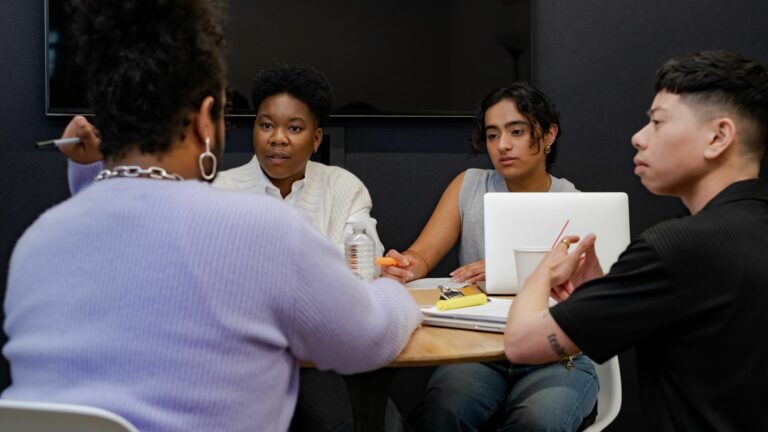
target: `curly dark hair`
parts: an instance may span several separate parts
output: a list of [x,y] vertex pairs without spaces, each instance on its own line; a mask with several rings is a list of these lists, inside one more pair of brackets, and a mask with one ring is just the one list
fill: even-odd
[[475,121],[475,128],[471,140],[472,149],[474,153],[483,153],[486,149],[485,114],[489,108],[505,99],[515,102],[518,110],[531,124],[532,133],[531,148],[536,147],[537,153],[541,151],[541,140],[544,131],[548,130],[553,125],[558,125],[558,131],[546,157],[546,167],[548,171],[556,159],[558,151],[557,140],[562,134],[562,129],[560,125],[560,116],[554,104],[540,91],[527,82],[519,81],[493,90],[483,99]]
[[252,93],[252,103],[256,111],[265,99],[277,94],[286,93],[298,99],[308,106],[318,124],[324,123],[328,118],[331,112],[333,104],[333,93],[330,83],[323,73],[312,67],[280,63],[269,66],[261,70],[253,80]]
[[137,148],[143,153],[166,153],[176,137],[184,138],[184,129],[189,123],[188,116],[208,95],[214,98],[212,113],[215,119],[222,115],[223,105],[222,95],[225,87],[224,40],[222,28],[223,10],[218,0],[70,0],[67,6],[75,19],[73,26],[79,63],[86,73],[88,98],[95,115],[95,125],[102,134],[101,150],[105,158],[120,158],[131,148]]
[[731,51],[705,51],[688,54],[668,61],[656,72],[655,88],[657,92],[665,91],[680,95],[682,100],[689,104],[702,108],[724,109],[750,121],[755,129],[755,134],[746,133],[744,141],[746,150],[754,152],[760,159],[764,156],[768,142],[768,71],[760,64]]

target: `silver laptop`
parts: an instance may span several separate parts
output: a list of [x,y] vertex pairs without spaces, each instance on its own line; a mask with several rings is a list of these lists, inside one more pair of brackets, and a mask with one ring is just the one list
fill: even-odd
[[516,294],[519,290],[515,265],[514,249],[530,247],[552,247],[564,225],[569,222],[562,235],[578,235],[582,237],[589,233],[596,233],[596,252],[605,273],[629,244],[630,238],[628,198],[625,193],[550,193],[487,193],[484,198],[484,219],[486,276],[485,291],[489,294]]
[[469,318],[457,316],[434,316],[424,314],[422,323],[424,325],[453,328],[500,333],[504,333],[506,323],[506,319],[502,322]]

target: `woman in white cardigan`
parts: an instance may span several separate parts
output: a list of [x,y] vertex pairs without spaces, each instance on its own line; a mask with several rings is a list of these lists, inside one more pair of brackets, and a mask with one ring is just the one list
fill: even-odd
[[316,228],[341,248],[345,239],[352,231],[351,222],[365,222],[368,232],[376,241],[376,255],[382,255],[384,250],[376,231],[376,221],[370,215],[372,204],[368,190],[356,176],[342,168],[310,161],[310,157],[320,146],[323,134],[320,126],[329,116],[332,106],[332,90],[326,78],[318,71],[311,68],[281,64],[276,64],[262,70],[253,81],[252,102],[257,111],[253,132],[254,159],[244,165],[219,173],[213,184],[217,188],[264,193],[282,199],[302,210]]
[[[219,173],[212,185],[219,188],[269,194],[299,208],[316,228],[341,248],[347,235],[352,233],[351,222],[365,222],[368,232],[375,240],[377,257],[385,252],[376,232],[376,221],[370,215],[372,204],[368,190],[356,176],[342,168],[310,161],[310,157],[320,146],[323,134],[320,126],[328,117],[332,108],[332,92],[330,84],[323,74],[313,68],[282,64],[275,64],[264,69],[253,79],[252,102],[257,111],[253,132],[254,158],[245,165]],[[352,430],[352,417],[345,384],[340,376],[332,372],[324,372],[313,369],[301,369],[299,395],[291,427],[292,432],[312,431],[339,432]],[[400,417],[391,402],[387,412],[387,431],[400,430]]]

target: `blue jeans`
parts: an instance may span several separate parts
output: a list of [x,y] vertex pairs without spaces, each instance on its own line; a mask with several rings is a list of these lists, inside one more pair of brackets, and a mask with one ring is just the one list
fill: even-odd
[[416,431],[474,431],[496,425],[498,431],[510,432],[515,431],[576,431],[595,405],[599,386],[594,366],[589,358],[583,355],[574,359],[574,368],[569,370],[562,364],[551,364],[535,366],[512,365],[507,361],[450,365],[437,368],[430,380],[425,399],[408,417]]

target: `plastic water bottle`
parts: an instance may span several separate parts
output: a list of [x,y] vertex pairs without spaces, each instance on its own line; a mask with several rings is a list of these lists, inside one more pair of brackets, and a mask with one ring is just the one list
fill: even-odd
[[365,223],[353,224],[353,232],[347,239],[345,243],[345,254],[348,265],[354,274],[364,281],[369,282],[374,279],[375,269],[374,259],[375,247],[375,242],[371,236],[366,233]]

